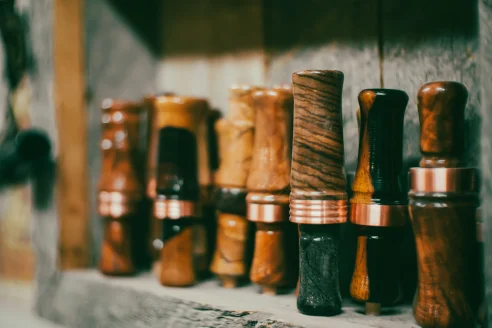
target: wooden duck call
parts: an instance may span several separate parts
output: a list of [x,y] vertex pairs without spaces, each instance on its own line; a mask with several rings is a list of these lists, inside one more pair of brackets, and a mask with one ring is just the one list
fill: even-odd
[[346,181],[344,170],[343,126],[342,122],[341,101],[344,75],[340,71],[331,71],[312,70],[293,73],[294,107],[293,147],[292,158],[290,207],[290,221],[300,224],[299,252],[300,256],[300,285],[297,306],[300,312],[310,315],[334,315],[341,312],[341,298],[338,275],[340,223],[347,222],[347,204]]
[[251,254],[250,239],[250,225],[246,218],[246,185],[251,165],[254,137],[255,114],[252,95],[258,88],[246,85],[238,85],[230,88],[229,111],[227,119],[220,119],[216,125],[216,129],[219,142],[220,165],[215,177],[217,187],[216,194],[216,206],[218,213],[217,242],[211,267],[211,271],[220,279],[224,288],[234,288],[242,281],[246,279],[249,271]]
[[157,108],[156,123],[159,127],[158,144],[158,166],[156,180],[156,196],[154,204],[154,214],[155,218],[162,221],[162,248],[160,252],[160,264],[159,277],[161,284],[168,286],[175,286],[179,287],[193,285],[201,273],[200,256],[197,252],[201,245],[202,238],[199,220],[201,219],[200,206],[199,170],[198,162],[201,161],[199,147],[200,127],[207,111],[207,102],[202,99],[188,97],[160,96],[155,98],[153,107]]
[[409,98],[404,91],[388,89],[366,89],[359,94],[360,114],[360,139],[357,171],[352,186],[350,221],[358,227],[358,242],[355,268],[350,288],[351,295],[354,300],[365,303],[366,314],[378,315],[382,305],[391,305],[401,298],[401,289],[398,277],[398,267],[396,263],[404,226],[408,218],[407,196],[399,181],[402,168],[403,126],[404,114]]
[[256,223],[256,229],[254,253],[250,275],[251,281],[261,286],[264,294],[277,294],[279,288],[294,287],[297,277],[298,260],[296,246],[291,242],[297,238],[297,226],[289,222],[288,208],[289,199],[293,104],[292,90],[290,85],[254,92],[253,97],[256,113],[254,145],[252,163],[247,183],[247,212],[249,221]]
[[418,106],[421,129],[420,146],[422,157],[419,168],[410,168],[409,210],[416,241],[418,268],[418,288],[414,303],[414,316],[418,324],[423,327],[473,327],[478,303],[476,298],[478,281],[476,246],[476,224],[475,220],[478,197],[476,182],[477,174],[475,169],[463,167],[462,157],[464,148],[464,111],[468,95],[465,85],[455,82],[432,82],[422,86],[418,94]]
[[143,183],[143,177],[142,157],[139,151],[140,122],[141,106],[138,104],[107,99],[102,102],[102,139],[101,143],[102,157],[102,169],[99,184],[99,213],[104,219],[104,238],[102,246],[99,267],[101,272],[108,275],[129,275],[135,273],[136,269],[135,256],[134,230],[144,194]]

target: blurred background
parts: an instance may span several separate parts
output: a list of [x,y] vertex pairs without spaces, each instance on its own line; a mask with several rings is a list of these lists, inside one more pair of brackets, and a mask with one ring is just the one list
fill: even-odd
[[[93,267],[98,263],[103,231],[96,204],[97,186],[101,167],[100,144],[101,136],[101,103],[104,98],[140,100],[147,94],[167,92],[208,98],[213,108],[227,113],[228,87],[234,83],[265,85],[291,82],[291,73],[306,69],[337,69],[344,72],[343,109],[346,172],[355,170],[358,142],[356,112],[358,94],[362,89],[380,87],[403,89],[410,97],[405,119],[404,157],[407,168],[419,158],[416,94],[422,83],[439,80],[454,80],[465,84],[470,92],[466,112],[466,158],[470,166],[479,166],[481,158],[480,134],[481,130],[479,65],[480,55],[479,14],[486,15],[491,10],[484,0],[414,0],[329,0],[286,1],[276,0],[185,0],[179,1],[157,0],[0,0],[0,22],[2,41],[0,55],[0,318],[8,312],[13,321],[5,326],[33,326],[22,321],[33,307],[40,313],[61,270]],[[409,230],[402,249],[403,273],[407,280],[408,295],[412,295],[415,282],[413,238]],[[39,133],[32,136],[36,141],[26,153],[41,150],[34,156],[10,157],[18,133],[34,127]],[[355,234],[346,226],[342,257],[353,257]],[[349,264],[342,269],[342,289],[347,293],[353,267]],[[47,322],[35,321],[39,327],[51,327]],[[10,311],[13,305],[23,311]]]

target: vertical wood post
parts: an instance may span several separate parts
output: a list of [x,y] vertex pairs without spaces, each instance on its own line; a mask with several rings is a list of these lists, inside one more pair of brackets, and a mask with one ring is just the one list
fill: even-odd
[[68,269],[86,267],[89,263],[88,212],[88,185],[86,147],[85,75],[83,26],[84,18],[83,8],[84,0],[54,0],[54,93],[56,116],[58,127],[58,143],[59,147],[57,181],[57,199],[59,218],[59,265],[61,269]]

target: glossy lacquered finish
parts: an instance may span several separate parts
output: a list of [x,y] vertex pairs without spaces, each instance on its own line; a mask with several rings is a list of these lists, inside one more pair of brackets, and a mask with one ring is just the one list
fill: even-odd
[[292,90],[288,84],[270,89],[254,92],[253,99],[256,113],[254,145],[252,163],[247,182],[248,194],[247,198],[248,210],[248,220],[256,223],[255,247],[250,274],[251,281],[261,286],[263,293],[275,294],[281,289],[287,287],[293,287],[297,279],[297,239],[295,235],[296,228],[289,220],[288,212],[289,208],[290,174],[292,135],[293,101]]
[[246,217],[246,196],[247,192],[246,185],[251,167],[254,141],[255,111],[253,100],[253,93],[262,89],[249,85],[234,85],[229,90],[229,109],[227,117],[218,120],[215,127],[218,137],[220,164],[215,176],[216,189],[216,206],[218,213],[217,242],[210,270],[221,280],[223,286],[227,288],[234,288],[247,279],[251,262],[252,245],[251,226]]
[[382,305],[390,305],[401,299],[397,261],[403,227],[408,220],[407,196],[399,181],[402,167],[403,129],[403,120],[408,98],[407,94],[401,90],[385,89],[366,89],[359,94],[360,115],[360,134],[358,164],[352,189],[350,221],[357,225],[359,233],[355,268],[350,288],[352,299],[366,303],[366,314],[378,315]]
[[146,237],[141,235],[147,222],[141,222],[137,219],[141,213],[144,193],[143,166],[145,162],[140,147],[140,120],[142,112],[142,104],[106,99],[102,105],[102,138],[101,142],[102,156],[102,168],[99,183],[99,190],[98,205],[99,213],[105,221],[104,226],[104,235],[99,266],[100,271],[109,275],[127,275],[135,273],[137,267],[136,258],[145,256],[136,249],[140,241]]
[[334,315],[341,312],[341,296],[339,288],[338,271],[339,223],[347,220],[347,198],[345,173],[343,167],[344,161],[343,130],[341,104],[343,81],[343,72],[314,70],[293,73],[294,109],[292,165],[291,172],[290,219],[293,223],[300,223],[300,282],[297,306],[300,312],[310,315]]
[[411,190],[409,194],[409,209],[416,242],[418,265],[418,288],[414,304],[414,315],[417,323],[423,327],[474,327],[476,315],[480,299],[478,290],[479,282],[475,216],[479,201],[476,186],[476,171],[472,168],[462,168],[464,132],[464,110],[467,98],[467,90],[463,85],[456,82],[434,82],[423,85],[419,93],[419,114],[421,126],[421,150],[423,157],[420,163],[421,168],[412,168],[410,172]]
[[156,246],[160,247],[160,268],[158,265],[155,273],[159,276],[161,284],[169,286],[186,286],[193,285],[206,272],[207,246],[207,237],[201,220],[200,169],[199,162],[206,156],[200,150],[206,118],[208,107],[206,100],[198,98],[175,96],[160,96],[153,99],[156,124],[158,128],[157,139],[157,169],[155,181],[154,215],[157,220],[164,220],[161,224],[162,230],[160,236],[156,236],[158,240],[162,237],[162,243],[154,242]]

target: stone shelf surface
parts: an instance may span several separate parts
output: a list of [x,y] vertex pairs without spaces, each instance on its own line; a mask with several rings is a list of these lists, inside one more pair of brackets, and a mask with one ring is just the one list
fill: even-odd
[[260,295],[256,286],[250,285],[232,290],[225,289],[219,286],[217,280],[211,279],[189,288],[176,288],[162,287],[149,273],[129,278],[107,278],[95,270],[85,270],[58,273],[50,279],[49,285],[40,293],[36,310],[41,316],[60,324],[71,327],[174,327],[294,327],[317,328],[333,327],[339,328],[376,327],[388,328],[407,327],[418,327],[412,317],[410,306],[406,305],[388,309],[388,313],[375,317],[361,315],[362,307],[346,302],[341,315],[332,317],[312,317],[299,314],[296,308],[295,298],[293,294],[274,296]]

